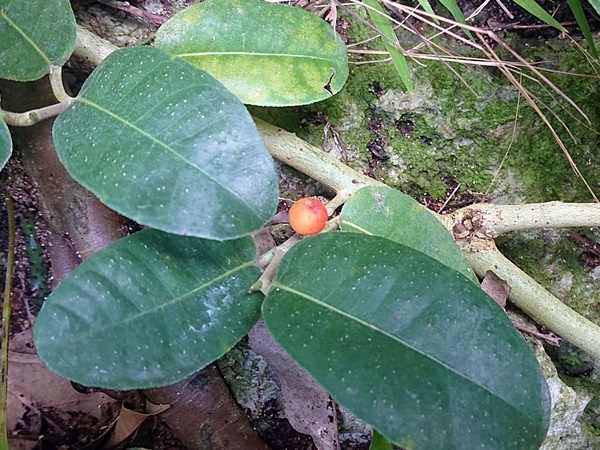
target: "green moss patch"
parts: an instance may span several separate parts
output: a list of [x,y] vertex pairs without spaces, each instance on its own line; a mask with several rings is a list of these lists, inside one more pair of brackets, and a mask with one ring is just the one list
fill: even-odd
[[[303,108],[272,109],[258,114],[339,156],[341,151],[352,167],[418,198],[445,199],[451,187],[460,182],[460,191],[487,192],[510,180],[520,195],[507,201],[590,201],[591,197],[575,174],[551,133],[533,109],[520,99],[518,90],[495,68],[457,65],[452,66],[471,89],[466,86],[442,62],[422,60],[423,66],[412,65],[416,95],[407,94],[390,61],[351,66],[350,78],[342,91],[331,99]],[[574,121],[573,110],[565,111],[549,93],[534,82],[526,82],[527,86],[570,127],[575,142],[548,111],[551,122],[567,146],[573,158],[596,192],[600,192],[600,161],[595,156],[600,140],[594,128]],[[582,73],[593,73],[588,63],[573,44],[558,40],[538,48],[524,47],[528,61],[543,60],[553,69]],[[560,75],[548,76],[586,112],[593,124],[598,124],[600,112],[596,106],[600,100],[598,79]],[[349,19],[351,26],[346,30],[352,44],[373,35],[373,31]],[[350,59],[361,63],[383,58],[379,55],[354,56]],[[338,132],[344,149],[340,150],[338,143],[332,141],[332,130]],[[369,48],[375,50],[384,48],[379,40],[374,40]],[[330,127],[328,141],[324,142],[324,128],[327,123]],[[371,152],[375,147],[382,158]]]

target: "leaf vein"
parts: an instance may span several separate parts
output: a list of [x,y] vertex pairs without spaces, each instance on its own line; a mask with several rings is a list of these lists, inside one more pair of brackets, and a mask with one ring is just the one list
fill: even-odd
[[247,207],[247,211],[256,214],[254,210],[244,198],[224,184],[219,180],[204,170],[198,165],[194,163],[184,156],[176,151],[172,146],[164,142],[153,135],[124,118],[114,113],[108,109],[86,98],[80,96],[76,99],[89,106],[94,108],[118,121],[159,145],[207,178],[222,188]]
[[[100,334],[107,330],[133,322],[138,319],[153,313],[155,313],[183,301],[196,293],[201,291],[234,274],[255,264],[255,260],[251,260],[237,266],[233,269],[224,272],[218,276],[177,297],[172,298],[161,304],[147,310],[143,310],[124,319],[118,322],[112,322],[102,327],[90,329],[89,336]],[[82,337],[78,336],[79,340]]]
[[24,38],[25,41],[30,44],[31,47],[40,55],[47,65],[50,65],[51,63],[50,59],[47,56],[36,44],[19,26],[12,21],[6,13],[0,10],[0,17],[1,17]]
[[503,398],[491,391],[485,386],[462,373],[457,371],[452,367],[447,364],[396,336],[379,327],[374,324],[367,322],[359,317],[350,314],[329,304],[302,292],[281,284],[274,282],[270,288],[276,287],[303,298],[327,309],[333,312],[341,315],[366,327],[379,332],[395,341],[400,343],[420,354],[424,357],[446,368],[460,378],[465,379],[489,393],[495,397],[500,399],[512,407],[515,407]]
[[321,57],[317,56],[279,53],[251,52],[220,51],[220,52],[214,51],[216,52],[202,52],[184,53],[176,55],[183,58],[188,57],[215,56],[248,56],[252,57],[259,56],[293,58],[306,59],[324,61],[330,62],[332,60],[329,58]]

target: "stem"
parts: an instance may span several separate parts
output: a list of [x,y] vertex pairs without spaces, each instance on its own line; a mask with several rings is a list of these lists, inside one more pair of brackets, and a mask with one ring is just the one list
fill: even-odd
[[491,271],[508,283],[511,288],[510,298],[512,303],[535,321],[545,326],[574,345],[600,360],[600,330],[598,326],[574,311],[550,293],[543,287],[505,257],[496,247],[493,241],[474,240],[469,243],[464,242],[460,245],[465,257],[478,276],[483,277],[487,271]]
[[447,225],[463,222],[468,217],[472,222],[474,218],[481,223],[481,227],[473,230],[477,236],[485,239],[494,238],[502,234],[512,231],[538,228],[589,227],[600,226],[600,204],[594,203],[582,204],[555,202],[518,205],[475,204],[461,209],[439,219]]
[[315,147],[307,143],[294,134],[256,118],[255,122],[263,140],[273,157],[290,166],[296,168],[315,180],[320,182],[336,191],[338,196],[345,196],[346,199],[363,187],[370,185],[375,186],[385,186],[385,185],[358,172]]
[[341,206],[349,199],[350,196],[348,192],[340,194],[336,194],[334,198],[333,198],[325,205],[328,212],[328,216],[331,216],[334,212],[337,209]]
[[[600,203],[574,203],[548,202],[544,203],[517,205],[498,205],[486,203],[476,204],[460,209],[449,215],[442,215],[430,212],[451,231],[455,224],[464,222],[465,217],[477,217],[482,224],[475,231],[478,238],[489,239],[511,231],[538,228],[581,227],[600,226]],[[315,147],[305,142],[294,134],[255,118],[255,122],[263,140],[271,153],[275,158],[293,167],[336,191],[335,207],[340,207],[353,193],[366,186],[385,186],[384,184],[359,173]]]
[[2,329],[1,333],[0,366],[1,373],[0,378],[0,450],[8,450],[7,425],[7,395],[8,373],[8,351],[10,324],[12,280],[14,268],[15,258],[16,225],[12,198],[7,194],[5,194],[5,200],[8,224],[8,244],[5,283],[2,312]]
[[41,121],[58,115],[69,106],[70,102],[62,102],[22,113],[18,113],[6,111],[3,112],[4,121],[9,125],[13,126],[26,127],[34,125]]
[[267,295],[277,268],[282,258],[292,246],[301,240],[301,238],[297,233],[277,247],[273,249],[272,257],[260,278],[255,285],[256,286],[255,290],[260,290],[265,296]]
[[65,90],[62,78],[62,67],[58,66],[50,65],[49,68],[49,78],[53,93],[56,98],[59,102],[69,104],[74,101],[74,98],[69,95]]
[[109,54],[118,49],[118,47],[103,39],[77,24],[77,30],[75,48],[73,54],[84,61],[93,66],[98,66]]

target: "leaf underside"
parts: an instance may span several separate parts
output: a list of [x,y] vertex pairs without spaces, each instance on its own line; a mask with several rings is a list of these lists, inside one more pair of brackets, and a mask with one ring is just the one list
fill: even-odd
[[600,15],[600,0],[589,0],[589,2],[592,6],[595,9],[596,13]]
[[[588,21],[580,0],[567,0],[567,2],[588,45],[588,48],[590,52],[594,57],[598,58],[598,53],[596,50],[595,44]],[[593,4],[593,0],[589,2]]]

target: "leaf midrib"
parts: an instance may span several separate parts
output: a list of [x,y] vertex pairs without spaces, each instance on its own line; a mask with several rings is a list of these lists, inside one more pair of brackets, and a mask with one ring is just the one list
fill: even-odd
[[177,56],[182,58],[189,57],[212,56],[250,56],[248,57],[262,56],[282,58],[293,58],[315,60],[331,62],[331,59],[317,56],[297,54],[276,53],[254,52],[232,51],[222,51],[218,52],[197,52],[176,54]]
[[256,216],[254,208],[243,198],[236,192],[232,190],[226,185],[205,171],[199,166],[188,159],[179,153],[172,147],[148,132],[130,122],[126,119],[118,115],[96,103],[84,97],[80,96],[76,100],[81,102],[111,117],[127,126],[143,136],[148,138],[165,149],[210,180],[228,192],[241,203],[246,206],[247,211],[248,211]]
[[24,38],[24,39],[42,58],[47,65],[50,65],[51,63],[50,59],[47,56],[25,32],[10,19],[8,15],[4,11],[0,10],[0,17],[1,17]]
[[494,397],[502,400],[504,404],[524,415],[527,415],[511,403],[491,391],[485,386],[465,375],[457,371],[449,365],[403,340],[384,330],[372,323],[367,322],[360,318],[352,315],[342,310],[320,300],[302,292],[278,283],[274,281],[269,289],[277,288],[299,296],[318,305],[343,316],[365,327],[376,331],[407,347],[426,358],[442,366],[460,378],[467,380],[476,386],[487,392]]
[[[85,333],[84,336],[90,337],[106,331],[132,322],[140,318],[154,313],[183,301],[196,293],[208,288],[216,284],[220,281],[229,277],[242,270],[252,266],[255,264],[255,260],[251,260],[237,266],[233,269],[224,272],[218,276],[177,297],[170,299],[165,302],[146,310],[141,311],[126,318],[120,321],[111,323],[99,328],[90,328],[90,333]],[[78,336],[77,343],[82,339]]]

